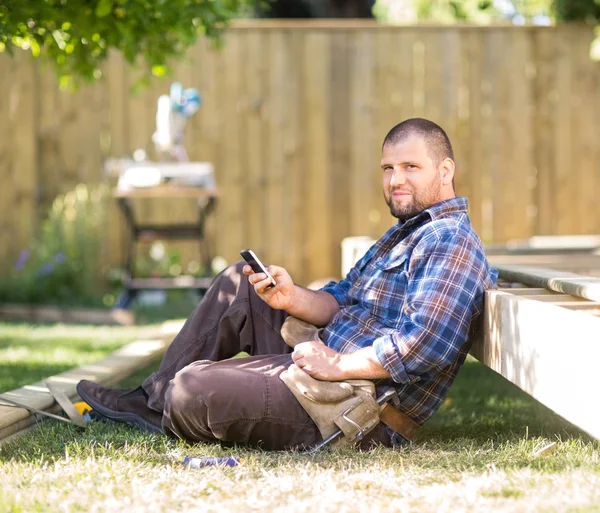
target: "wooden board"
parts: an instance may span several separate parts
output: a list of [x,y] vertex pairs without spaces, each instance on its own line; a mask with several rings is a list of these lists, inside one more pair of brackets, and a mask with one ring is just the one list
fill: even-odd
[[[149,364],[165,352],[181,325],[170,324],[165,326],[161,333],[157,333],[158,338],[147,340],[138,340],[127,345],[95,363],[79,367],[49,378],[63,390],[69,398],[77,397],[76,384],[84,378],[107,386],[115,384],[131,374]],[[0,394],[0,399],[4,396],[17,402],[43,410],[52,408],[54,401],[43,382],[42,381]],[[0,441],[36,422],[37,415],[33,415],[26,409],[7,406],[0,406]]]
[[534,398],[595,438],[600,439],[600,416],[596,408],[598,392],[597,375],[597,363],[600,359],[600,345],[597,340],[600,329],[600,318],[578,311],[573,311],[550,304],[503,292],[491,290],[486,292],[483,334],[474,343],[471,353],[483,363],[502,375]]

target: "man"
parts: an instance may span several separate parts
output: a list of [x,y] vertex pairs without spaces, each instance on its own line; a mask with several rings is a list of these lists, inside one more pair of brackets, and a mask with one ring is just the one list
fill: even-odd
[[[451,144],[442,128],[430,121],[418,118],[403,121],[389,131],[383,143],[381,164],[384,198],[397,221],[339,283],[331,282],[317,292],[296,286],[285,269],[274,265],[268,268],[278,285],[270,289],[267,276],[239,263],[220,273],[167,351],[158,371],[135,390],[110,390],[88,381],[78,383],[79,395],[103,416],[151,431],[158,431],[190,441],[223,441],[275,449],[309,446],[322,440],[318,428],[278,376],[293,363],[315,379],[327,381],[354,379],[376,380],[377,386],[394,386],[399,396],[398,410],[420,426],[438,409],[469,350],[468,335],[482,309],[484,290],[495,284],[497,273],[488,266],[480,240],[471,227],[467,212],[467,199],[456,197],[453,184],[455,168]],[[279,333],[288,314],[322,328],[321,341],[304,342],[296,346],[292,354]],[[381,425],[371,433],[371,440],[391,446],[398,435]],[[249,358],[229,359],[242,350],[250,354]]]

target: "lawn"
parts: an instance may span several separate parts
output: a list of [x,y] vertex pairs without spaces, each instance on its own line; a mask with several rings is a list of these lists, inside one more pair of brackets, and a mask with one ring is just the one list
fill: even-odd
[[[291,453],[271,453],[201,444],[192,446],[160,436],[143,434],[125,426],[97,423],[85,432],[55,421],[43,421],[35,431],[0,447],[0,511],[239,511],[316,511],[333,512],[356,511],[576,511],[600,511],[600,445],[473,359],[468,360],[439,412],[420,433],[414,445],[399,450],[379,449],[361,454],[348,449],[325,452],[309,457]],[[52,342],[54,354],[61,355],[60,339],[66,352],[78,342],[84,353],[87,348],[100,353],[132,335],[125,329],[75,328],[62,327]],[[206,456],[235,455],[243,459],[242,465],[231,468],[186,469],[180,464],[185,455]],[[19,376],[40,379],[39,362],[62,371],[68,357],[55,364],[46,359],[37,359],[33,349],[31,368],[24,358]],[[41,348],[42,333],[22,327],[9,328],[23,331],[18,347]],[[152,369],[144,369],[123,385],[136,385]],[[2,351],[10,351],[7,337],[3,337]],[[539,455],[539,450],[556,441],[556,445]]]
[[34,326],[23,323],[16,324],[0,323],[0,393],[29,384],[78,366],[96,361],[129,342],[155,334],[160,328],[159,324],[131,327],[106,327],[53,325],[43,326]]

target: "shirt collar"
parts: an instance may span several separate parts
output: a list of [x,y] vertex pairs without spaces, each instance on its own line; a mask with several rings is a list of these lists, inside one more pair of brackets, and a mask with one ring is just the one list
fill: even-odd
[[457,197],[439,202],[429,207],[413,217],[403,222],[399,221],[398,224],[400,228],[405,228],[419,223],[423,221],[428,217],[429,219],[434,220],[445,217],[449,214],[468,213],[468,199],[464,197]]

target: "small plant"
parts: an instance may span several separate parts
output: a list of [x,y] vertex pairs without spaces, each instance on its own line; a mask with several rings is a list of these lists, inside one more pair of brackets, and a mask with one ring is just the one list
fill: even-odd
[[89,186],[80,183],[72,190],[56,198],[51,207],[47,217],[42,224],[39,235],[28,248],[21,251],[16,260],[10,273],[0,278],[0,302],[65,304],[102,305],[102,296],[107,287],[106,275],[108,270],[103,249],[103,241],[106,230],[108,191],[105,186]]

